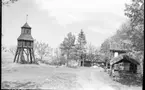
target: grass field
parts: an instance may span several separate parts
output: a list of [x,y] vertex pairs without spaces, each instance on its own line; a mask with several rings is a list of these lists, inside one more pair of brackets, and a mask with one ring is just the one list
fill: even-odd
[[142,90],[142,88],[140,85],[139,87],[135,86],[129,86],[123,85],[119,83],[112,80],[109,76],[102,68],[98,67],[95,68],[91,67],[86,67],[70,68],[63,66],[62,68],[61,66],[59,67],[48,65],[42,64],[38,65],[28,64],[20,64],[12,63],[13,61],[13,57],[12,55],[7,53],[3,53],[2,56],[3,59],[1,60],[3,61],[2,68],[2,89],[37,89],[64,90]]

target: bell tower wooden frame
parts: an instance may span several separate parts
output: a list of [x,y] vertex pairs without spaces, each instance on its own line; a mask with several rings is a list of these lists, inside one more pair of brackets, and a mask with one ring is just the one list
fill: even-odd
[[16,53],[14,58],[14,62],[19,63],[31,63],[29,64],[35,63],[34,48],[34,40],[32,36],[31,35],[31,28],[28,24],[27,21],[24,25],[24,26],[21,27],[21,35],[18,37],[17,42],[18,42],[17,47]]

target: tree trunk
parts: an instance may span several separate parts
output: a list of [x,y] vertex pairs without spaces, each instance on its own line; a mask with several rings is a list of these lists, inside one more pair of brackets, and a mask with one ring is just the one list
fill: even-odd
[[69,53],[67,53],[67,67],[68,65],[69,60],[68,62],[69,59]]
[[83,68],[84,66],[84,58],[82,58],[83,60]]
[[40,56],[41,61],[43,58],[43,56]]

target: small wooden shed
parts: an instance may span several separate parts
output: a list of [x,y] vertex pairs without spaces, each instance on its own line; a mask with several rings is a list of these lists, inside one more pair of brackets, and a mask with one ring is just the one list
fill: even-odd
[[126,54],[120,54],[119,56],[115,57],[110,60],[111,71],[114,70],[121,71],[129,73],[137,73],[138,68],[140,67],[140,63],[136,60]]

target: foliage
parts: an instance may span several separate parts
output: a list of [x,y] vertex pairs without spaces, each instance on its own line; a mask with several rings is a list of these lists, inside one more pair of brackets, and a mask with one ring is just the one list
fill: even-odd
[[70,60],[68,64],[68,67],[73,68],[77,68],[78,66],[78,62],[75,60]]
[[49,45],[45,43],[39,42],[35,40],[34,45],[34,49],[35,55],[38,55],[39,56],[41,60],[45,57],[43,56],[47,56],[51,54],[52,49],[53,48],[49,47]]
[[125,15],[129,17],[131,20],[133,26],[137,26],[142,24],[143,26],[144,22],[144,0],[132,0],[132,3],[131,4],[127,4],[125,5],[126,7],[125,11]]
[[85,35],[82,29],[78,36],[77,42],[78,46],[79,44],[81,49],[82,48],[86,45],[87,42],[86,41]]
[[81,60],[85,59],[84,55],[86,52],[86,47],[85,47],[87,42],[86,39],[85,35],[83,31],[82,29],[78,36],[76,47],[78,51],[77,50],[79,57],[80,61]]
[[127,22],[123,24],[122,24],[121,28],[117,31],[116,35],[119,39],[116,40],[120,40],[121,42],[121,40],[126,44],[126,48],[131,49],[133,49],[137,51],[144,51],[144,34],[141,30],[140,32],[141,29],[136,27],[137,28],[132,28],[131,22]]
[[101,45],[100,53],[101,53],[105,54],[103,55],[104,57],[104,61],[106,62],[110,60],[111,58],[110,47],[112,40],[111,42],[111,38],[109,38],[105,40]]
[[9,5],[18,1],[19,0],[2,0],[1,3],[2,6]]
[[127,23],[123,23],[120,28],[118,31],[117,29],[117,31],[111,38],[113,42],[110,44],[116,44],[116,46],[120,49],[125,50],[129,50],[133,49],[133,45],[131,39],[130,41],[130,36],[128,35],[128,31],[131,30],[130,23],[131,22],[125,22]]
[[131,29],[130,31],[129,29],[128,36],[130,36],[130,40],[132,41],[133,45],[133,46],[135,49],[141,51],[139,50],[144,51],[144,0],[132,0],[132,3],[128,5],[129,4],[126,4],[125,15],[130,18],[131,24],[130,23]]
[[48,64],[60,66],[61,65],[65,65],[66,64],[66,60],[64,56],[60,56],[59,58],[53,57],[53,60]]
[[70,60],[74,60],[78,62],[78,60],[82,59],[84,55],[84,54],[86,51],[86,46],[85,48],[86,42],[85,35],[83,31],[81,29],[81,31],[78,36],[77,42],[75,44],[75,39],[76,41],[75,37],[76,36],[71,33],[71,32],[67,34],[67,37],[65,37],[62,43],[61,42],[59,49],[60,47],[61,54],[62,56],[66,56],[67,62],[67,66],[69,61]]
[[88,44],[86,48],[87,58],[89,61],[94,61],[96,59],[95,54],[97,54],[96,51],[96,47],[91,44]]
[[64,56],[62,56],[61,51],[59,48],[56,48],[54,52],[56,54],[52,57],[54,58],[52,62],[54,65],[64,65],[66,62],[66,60]]
[[7,50],[7,48],[3,45],[1,45],[1,51],[2,51],[6,52]]
[[101,52],[99,51],[101,50],[96,50],[95,53],[95,61],[101,61],[105,62],[105,54]]
[[86,41],[85,35],[83,31],[82,29],[78,36],[77,42],[78,50],[80,50],[80,54],[81,53],[85,52],[85,46],[87,42]]
[[[62,54],[67,56],[67,60],[71,59],[70,58],[70,55],[75,45],[75,37],[71,32],[66,35],[68,36],[64,38],[64,40],[60,45],[60,47]],[[68,63],[67,62],[67,64],[68,64]]]
[[9,48],[9,52],[13,55],[15,55],[17,47],[15,46]]

